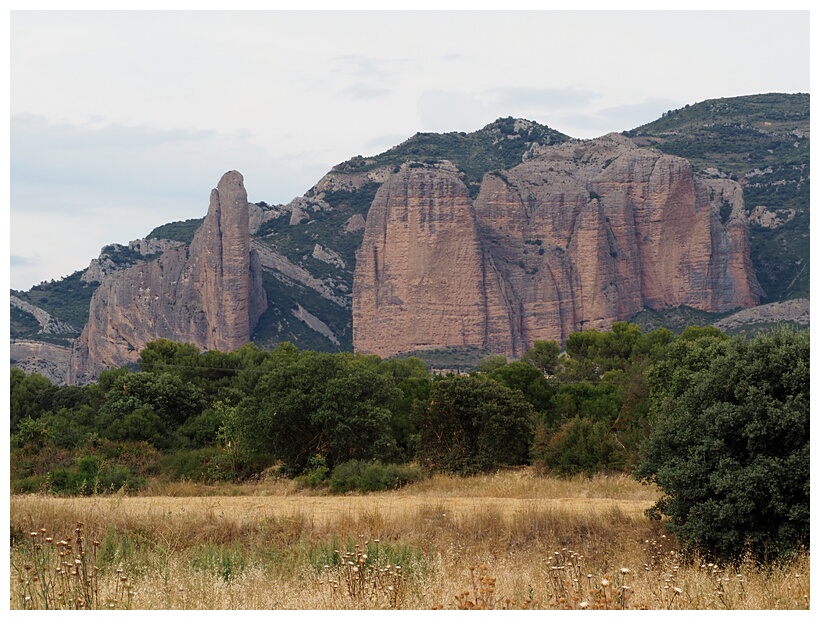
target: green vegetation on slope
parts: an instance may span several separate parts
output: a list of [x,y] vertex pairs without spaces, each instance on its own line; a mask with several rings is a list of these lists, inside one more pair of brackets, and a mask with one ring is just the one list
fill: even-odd
[[702,327],[708,326],[733,313],[732,312],[716,313],[707,312],[686,306],[681,306],[662,310],[654,310],[645,308],[628,321],[636,325],[645,332],[663,328],[669,329],[673,334],[679,334],[689,325]]
[[569,136],[534,122],[522,121],[508,117],[499,119],[474,133],[452,132],[443,134],[429,133],[418,133],[401,144],[373,158],[354,158],[334,168],[336,172],[362,172],[370,169],[387,166],[398,166],[407,162],[435,163],[441,160],[449,160],[466,174],[465,180],[473,196],[477,193],[483,174],[492,170],[510,168],[521,163],[524,155],[534,144],[546,145],[559,144],[568,140]]
[[145,239],[167,239],[190,244],[196,231],[204,221],[204,217],[168,223],[160,226],[151,231]]
[[[297,283],[286,283],[266,270],[263,274],[263,284],[269,299],[269,308],[260,318],[253,335],[253,342],[262,348],[269,349],[283,342],[293,342],[303,349],[331,352],[352,350],[352,333],[349,316],[350,312],[312,290]],[[334,343],[326,337],[314,330],[292,313],[297,310],[297,303],[325,323],[338,339],[339,344]]]
[[765,296],[763,302],[809,296],[809,264],[810,118],[809,94],[772,94],[711,100],[667,112],[662,118],[624,133],[641,146],[652,146],[666,153],[688,158],[698,170],[717,169],[719,173],[739,181],[744,189],[744,198],[747,214],[762,205],[767,212],[794,218],[775,229],[752,224],[750,231],[752,262]]
[[[90,300],[99,283],[87,283],[80,280],[84,271],[78,271],[57,281],[44,282],[33,287],[28,291],[11,291],[12,295],[43,309],[57,319],[75,327],[78,336],[88,319]],[[36,330],[31,331],[32,324],[30,320],[23,320],[19,314],[15,314],[16,319],[12,326],[12,337],[36,337]]]

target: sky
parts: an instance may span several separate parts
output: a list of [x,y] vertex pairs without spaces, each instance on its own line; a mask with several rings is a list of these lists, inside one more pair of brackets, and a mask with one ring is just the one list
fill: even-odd
[[10,11],[9,85],[10,288],[19,290],[84,269],[104,245],[142,238],[160,224],[205,216],[211,190],[227,170],[241,171],[250,201],[283,204],[308,191],[332,166],[357,155],[376,155],[419,132],[475,131],[500,117],[514,116],[535,121],[577,138],[592,138],[651,122],[668,110],[710,99],[771,92],[809,92],[809,11],[410,11],[327,11]]

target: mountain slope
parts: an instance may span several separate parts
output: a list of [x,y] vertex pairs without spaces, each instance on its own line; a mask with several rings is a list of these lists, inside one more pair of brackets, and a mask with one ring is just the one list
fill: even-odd
[[625,133],[638,145],[655,147],[663,152],[687,158],[704,176],[733,178],[743,186],[747,214],[751,222],[750,237],[752,260],[766,302],[809,296],[809,255],[810,103],[808,94],[773,94],[760,95],[710,100],[667,112],[662,118]]
[[[383,185],[403,169],[452,167],[470,202],[477,201],[485,178],[502,185],[511,178],[511,170],[561,146],[583,150],[590,141],[578,141],[548,127],[529,121],[506,117],[472,133],[419,133],[384,153],[371,157],[358,156],[335,166],[306,193],[285,205],[249,204],[250,241],[261,262],[262,283],[270,304],[253,331],[253,341],[265,349],[287,340],[302,348],[335,351],[353,349],[353,296],[357,251],[361,247],[370,207]],[[699,182],[716,186],[736,181],[742,189],[743,210],[749,226],[750,257],[766,302],[808,296],[809,148],[809,95],[770,94],[707,101],[671,111],[656,121],[624,133],[636,145],[687,158]],[[106,246],[88,268],[56,282],[43,283],[27,291],[12,291],[11,328],[13,362],[26,369],[27,351],[43,350],[25,343],[46,343],[63,354],[86,325],[91,295],[111,274],[155,261],[172,248],[189,246],[202,218],[160,225],[144,240]],[[734,215],[728,194],[726,200],[716,203],[719,224],[724,227]],[[520,251],[530,251],[523,269],[532,271],[531,258],[550,248],[524,244]],[[587,202],[603,194],[589,182],[582,180]],[[654,310],[654,322],[667,310]],[[28,369],[41,368],[36,359]],[[599,161],[601,170],[611,164]],[[572,164],[582,164],[582,154]]]

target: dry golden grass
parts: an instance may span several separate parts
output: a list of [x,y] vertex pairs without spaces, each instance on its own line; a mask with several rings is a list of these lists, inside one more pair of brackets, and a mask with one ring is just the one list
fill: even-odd
[[734,568],[684,561],[657,522],[648,521],[642,512],[657,498],[657,490],[621,476],[560,480],[534,476],[527,469],[468,479],[440,476],[392,493],[337,497],[299,490],[293,484],[281,481],[221,489],[211,496],[192,496],[186,486],[163,490],[172,496],[66,498],[11,496],[11,608],[23,607],[19,580],[32,553],[30,531],[57,539],[71,536],[77,522],[83,523],[86,540],[98,540],[100,601],[113,601],[117,579],[127,576],[132,598],[116,603],[143,609],[451,609],[484,608],[807,609],[809,604],[809,553],[786,565],[759,569],[748,563]]

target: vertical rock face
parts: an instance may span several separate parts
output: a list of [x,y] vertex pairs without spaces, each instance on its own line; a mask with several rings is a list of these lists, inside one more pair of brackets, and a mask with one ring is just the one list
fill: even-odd
[[587,328],[607,329],[614,321],[627,319],[645,307],[656,309],[685,305],[708,311],[721,311],[758,304],[760,292],[750,264],[746,222],[739,185],[729,181],[698,180],[685,160],[638,147],[618,135],[537,150],[528,161],[508,171],[486,174],[474,203],[454,170],[406,166],[382,186],[370,210],[354,278],[354,345],[357,350],[386,356],[413,349],[453,345],[472,345],[517,358],[536,340],[564,340],[571,332]]
[[167,250],[155,260],[113,274],[105,278],[92,298],[89,320],[75,347],[68,382],[80,383],[93,379],[103,368],[120,366],[136,361],[142,348],[150,341],[161,338],[194,344],[202,349],[232,350],[249,342],[256,323],[267,307],[267,299],[262,285],[260,259],[251,248],[247,197],[241,173],[234,171],[225,174],[211,194],[208,213],[190,245]]
[[192,326],[197,337],[195,343],[203,348],[227,351],[237,348],[248,342],[261,312],[257,300],[261,291],[261,278],[254,279],[254,271],[259,275],[258,259],[254,262],[251,256],[248,201],[241,174],[234,171],[225,174],[211,194],[208,214],[190,245],[190,279],[196,283],[205,321]]
[[413,348],[471,344],[485,332],[485,312],[483,270],[481,246],[469,193],[454,170],[411,168],[406,166],[379,188],[367,219],[363,243],[358,252],[354,281],[353,308],[354,346],[363,351],[385,355],[395,352],[397,346]]

